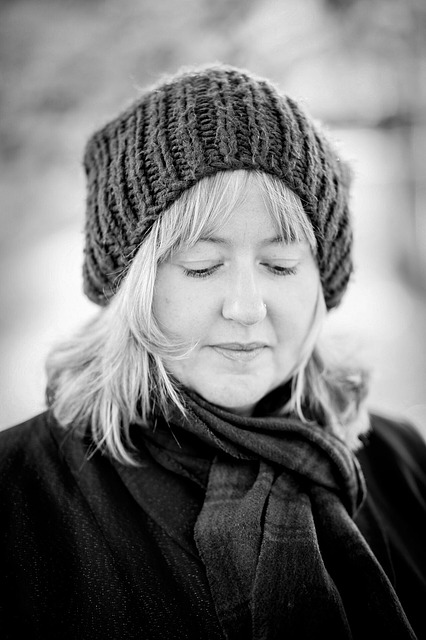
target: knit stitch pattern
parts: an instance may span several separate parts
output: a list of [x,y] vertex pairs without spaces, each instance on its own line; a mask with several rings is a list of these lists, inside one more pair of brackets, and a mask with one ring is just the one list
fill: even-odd
[[85,294],[98,305],[106,305],[115,292],[129,264],[155,220],[185,191],[203,178],[225,170],[260,170],[277,177],[299,196],[313,228],[318,244],[317,260],[326,304],[329,309],[338,305],[347,286],[352,269],[352,236],[349,211],[350,172],[320,128],[291,97],[284,95],[269,81],[255,76],[247,71],[223,65],[185,70],[165,79],[139,97],[130,107],[95,133],[87,143],[84,160],[87,183],[86,238],[83,278]]

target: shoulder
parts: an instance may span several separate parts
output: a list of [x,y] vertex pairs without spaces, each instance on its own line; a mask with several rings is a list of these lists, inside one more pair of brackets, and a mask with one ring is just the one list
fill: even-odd
[[357,453],[365,477],[367,489],[367,497],[357,517],[357,523],[392,582],[410,621],[417,631],[424,630],[424,605],[426,598],[426,443],[419,429],[406,421],[393,419],[377,415],[371,415],[371,431],[365,436],[364,447]]
[[54,446],[51,430],[52,426],[57,425],[51,413],[47,411],[13,427],[5,429],[0,432],[0,474],[12,465],[22,463],[28,464],[31,460],[47,454],[45,453]]
[[39,504],[44,496],[57,496],[63,486],[70,483],[70,474],[62,452],[61,442],[70,436],[70,430],[61,428],[49,410],[18,425],[9,428],[0,432],[0,503],[2,510],[9,507],[15,509],[22,508],[30,502]]
[[363,438],[363,446],[358,456],[362,465],[370,469],[375,466],[384,471],[389,471],[393,468],[405,469],[415,475],[425,478],[426,460],[426,441],[419,429],[407,421],[373,413],[370,415],[371,429]]
[[365,477],[368,491],[373,500],[387,513],[392,520],[399,519],[406,517],[410,519],[417,518],[418,523],[423,522],[426,533],[426,441],[419,429],[408,422],[379,415],[371,414],[371,429],[364,438],[364,445],[357,455]]
[[14,426],[5,429],[0,432],[0,469],[2,469],[14,460],[25,458],[43,449],[45,445],[46,441],[50,441],[50,426],[53,419],[50,412],[46,411],[26,421]]

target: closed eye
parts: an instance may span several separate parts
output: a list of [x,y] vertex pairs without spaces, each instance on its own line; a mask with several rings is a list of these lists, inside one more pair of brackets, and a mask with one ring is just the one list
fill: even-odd
[[184,268],[184,275],[195,278],[205,278],[213,274],[222,264],[217,264],[211,267],[199,269],[194,269]]
[[269,271],[275,275],[280,276],[284,276],[295,275],[297,271],[297,266],[284,266],[274,265],[266,263],[262,263],[262,266],[265,266]]
[[[192,269],[184,267],[184,274],[189,277],[198,278],[204,278],[208,277],[216,272],[222,265],[221,263],[209,267],[200,269]],[[280,276],[286,276],[295,275],[297,270],[297,266],[283,266],[275,265],[267,263],[261,263],[262,266],[266,267],[269,271],[275,275]]]

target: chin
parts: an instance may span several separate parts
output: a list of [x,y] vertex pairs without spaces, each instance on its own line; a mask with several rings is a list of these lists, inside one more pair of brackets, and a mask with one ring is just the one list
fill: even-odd
[[207,393],[205,393],[201,390],[194,390],[200,395],[209,402],[227,411],[241,415],[251,415],[255,405],[269,392],[266,390],[261,394],[257,388],[256,392],[248,392],[248,390],[244,390],[244,392],[238,391],[230,386],[227,388],[216,392],[211,390]]

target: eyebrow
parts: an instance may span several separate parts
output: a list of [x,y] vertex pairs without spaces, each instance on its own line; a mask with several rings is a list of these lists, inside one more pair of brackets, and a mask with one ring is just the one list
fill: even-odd
[[[197,241],[197,245],[200,242],[207,242],[220,245],[228,246],[232,243],[228,240],[219,236],[203,236]],[[278,235],[273,237],[264,239],[259,243],[261,246],[265,246],[273,244],[288,244],[288,243],[283,236]]]

